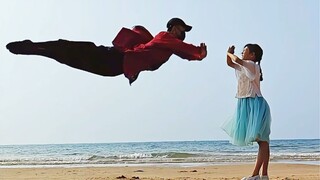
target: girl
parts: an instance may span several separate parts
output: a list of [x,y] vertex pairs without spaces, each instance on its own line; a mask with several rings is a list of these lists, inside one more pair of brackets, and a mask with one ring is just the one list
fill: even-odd
[[[256,44],[246,44],[242,53],[242,59],[234,55],[234,46],[229,47],[227,54],[227,64],[236,70],[236,75],[238,82],[238,88],[236,96],[238,99],[237,109],[234,117],[222,126],[223,130],[231,137],[231,143],[236,145],[243,146],[250,145],[256,141],[259,145],[259,150],[254,169],[251,176],[243,178],[243,180],[268,180],[268,168],[270,152],[269,147],[269,139],[271,118],[269,106],[265,99],[262,96],[260,89],[260,83],[263,79],[260,64],[263,52],[260,46]],[[262,166],[262,175],[260,178],[259,172]]]

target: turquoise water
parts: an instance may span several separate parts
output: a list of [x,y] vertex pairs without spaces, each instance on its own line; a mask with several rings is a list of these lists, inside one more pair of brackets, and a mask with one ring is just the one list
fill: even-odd
[[[232,145],[227,141],[178,141],[174,142],[149,142],[127,143],[107,143],[85,144],[58,144],[36,145],[0,145],[0,167],[35,166],[92,166],[117,165],[168,164],[197,164],[201,163],[210,164],[220,164],[239,163],[254,162],[257,154],[258,146],[240,147]],[[272,140],[270,143],[271,153],[270,162],[284,162],[320,164],[320,139],[307,140]]]

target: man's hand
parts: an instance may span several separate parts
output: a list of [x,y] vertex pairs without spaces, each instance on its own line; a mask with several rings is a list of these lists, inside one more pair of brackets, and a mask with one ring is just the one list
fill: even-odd
[[229,47],[227,52],[233,54],[234,54],[235,46],[233,46],[233,45]]
[[201,49],[200,56],[200,60],[204,59],[207,55],[207,45],[206,47],[205,43],[201,43],[200,46],[200,51]]

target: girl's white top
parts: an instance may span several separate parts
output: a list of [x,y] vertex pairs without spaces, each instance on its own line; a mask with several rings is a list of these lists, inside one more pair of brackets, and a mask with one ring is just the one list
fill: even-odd
[[243,60],[243,66],[239,64],[239,68],[236,68],[236,75],[238,82],[238,88],[236,96],[236,98],[256,97],[257,96],[262,97],[262,95],[260,89],[260,69],[259,65],[249,60]]

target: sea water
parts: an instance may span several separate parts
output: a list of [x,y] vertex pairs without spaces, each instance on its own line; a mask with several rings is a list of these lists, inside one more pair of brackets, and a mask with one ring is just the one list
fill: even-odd
[[[0,167],[23,167],[46,166],[107,166],[148,165],[152,164],[161,165],[189,165],[208,164],[206,165],[219,164],[254,163],[257,155],[258,148],[257,144],[250,146],[243,147],[235,146],[226,141],[174,141],[172,142],[141,142],[119,143],[101,143],[79,144],[56,144],[34,145],[0,145]],[[320,139],[303,139],[299,140],[272,140],[270,143],[270,149],[271,153],[270,158],[271,162],[303,163],[320,165]]]

